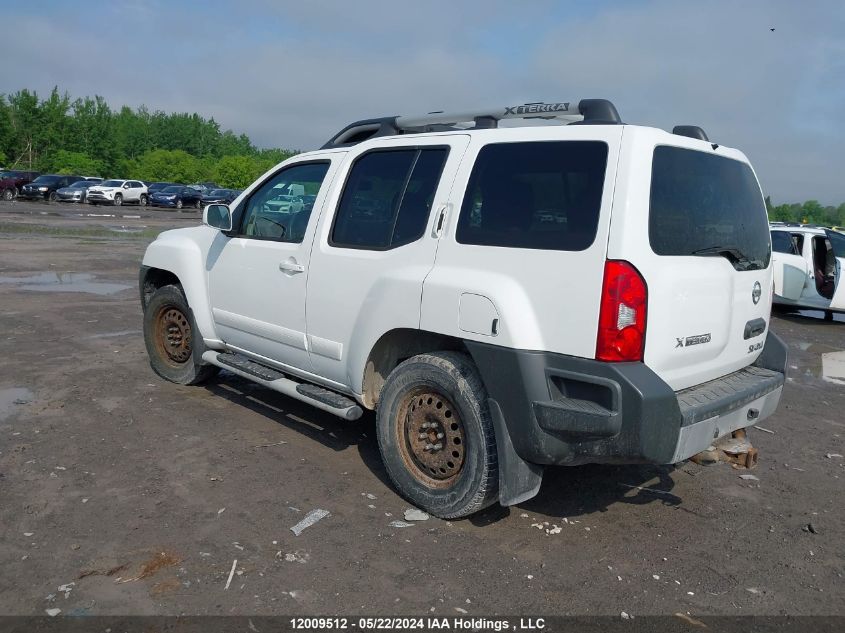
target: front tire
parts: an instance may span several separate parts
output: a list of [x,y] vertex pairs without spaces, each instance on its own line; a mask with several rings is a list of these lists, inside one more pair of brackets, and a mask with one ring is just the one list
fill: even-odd
[[53,191],[48,194],[48,198],[49,202],[55,202],[58,200],[58,196],[57,192]]
[[113,201],[113,205],[116,206],[122,206],[123,201],[123,197],[122,194],[115,194]]
[[152,369],[161,377],[171,382],[186,385],[195,385],[206,381],[218,372],[218,367],[195,362],[194,350],[196,327],[186,299],[180,287],[173,285],[158,288],[149,299],[144,314],[144,338]]
[[377,413],[377,436],[382,459],[393,483],[400,493],[417,506],[436,516],[446,519],[464,517],[480,511],[498,499],[498,464],[494,430],[487,403],[487,394],[476,368],[466,355],[454,352],[439,352],[415,356],[400,364],[389,376],[381,392]]
[[177,210],[181,210],[183,207],[183,203],[181,199],[177,199],[176,204],[175,202],[175,207]]
[[15,198],[15,193],[13,189],[11,188],[7,188],[2,192],[2,196],[3,200],[7,201],[11,201]]

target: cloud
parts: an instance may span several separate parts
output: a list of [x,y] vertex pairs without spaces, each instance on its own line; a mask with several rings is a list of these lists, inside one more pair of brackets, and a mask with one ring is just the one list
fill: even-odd
[[[114,106],[146,104],[152,109],[200,112],[263,146],[314,148],[352,120],[374,116],[547,100],[605,97],[614,100],[624,120],[670,129],[677,123],[701,124],[716,142],[740,148],[750,156],[765,189],[777,202],[817,198],[828,204],[845,200],[841,179],[845,128],[838,123],[845,106],[845,11],[838,2],[820,0],[809,6],[782,0],[687,2],[652,0],[646,2],[562,3],[540,0],[532,3],[431,1],[406,5],[387,0],[284,2],[269,0],[242,0],[235,4],[125,0],[103,9],[103,18],[80,3],[55,6],[56,20],[22,13],[0,43],[0,54],[9,62],[0,69],[0,92],[29,87],[44,91],[56,84],[76,95],[100,93]],[[122,26],[101,29],[117,20]]]

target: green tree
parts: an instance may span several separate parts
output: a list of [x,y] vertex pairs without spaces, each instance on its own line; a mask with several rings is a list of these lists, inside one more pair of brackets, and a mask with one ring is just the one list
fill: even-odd
[[202,178],[202,166],[196,157],[182,150],[173,150],[155,149],[145,153],[136,160],[136,170],[132,175],[143,180],[154,181],[170,181],[188,183],[192,183]]
[[83,152],[72,152],[65,150],[59,150],[51,156],[48,170],[56,173],[71,174],[86,176],[93,176],[98,175],[102,176],[106,173],[103,162],[92,158]]
[[230,188],[242,189],[246,187],[250,184],[263,172],[261,164],[254,157],[239,155],[231,155],[229,156],[224,156],[216,162],[215,168],[212,177],[214,181],[223,187]]

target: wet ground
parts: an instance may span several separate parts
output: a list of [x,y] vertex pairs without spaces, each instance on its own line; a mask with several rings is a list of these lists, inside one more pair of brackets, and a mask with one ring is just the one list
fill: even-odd
[[[776,314],[771,325],[790,345],[790,375],[779,411],[749,433],[760,454],[760,466],[750,474],[725,465],[664,467],[586,467],[549,469],[538,497],[511,509],[493,508],[469,520],[449,522],[433,519],[393,528],[409,506],[391,489],[379,459],[371,416],[352,424],[228,375],[204,387],[180,387],[161,381],[148,369],[136,285],[138,265],[151,231],[198,222],[197,215],[124,208],[120,211],[140,218],[84,216],[89,207],[0,202],[0,599],[0,614],[128,614],[548,614],[845,614],[845,508],[842,503],[845,472],[845,323],[823,321],[821,313]],[[318,508],[329,513],[295,536],[291,529]]]

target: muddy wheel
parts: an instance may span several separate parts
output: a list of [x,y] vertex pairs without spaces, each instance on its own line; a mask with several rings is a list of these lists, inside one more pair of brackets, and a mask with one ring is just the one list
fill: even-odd
[[122,194],[117,193],[114,197],[113,202],[114,206],[121,206],[123,202],[123,198]]
[[144,337],[152,369],[160,376],[171,382],[188,385],[199,384],[214,376],[219,371],[217,367],[196,362],[194,351],[196,329],[190,309],[179,286],[169,285],[156,290],[150,298],[144,314]]
[[492,504],[498,498],[498,473],[495,437],[487,403],[486,391],[475,367],[466,355],[453,352],[442,352],[415,356],[399,365],[390,375],[381,392],[377,413],[377,432],[380,451],[389,476],[400,493],[415,505],[440,518],[456,518],[470,515]]
[[9,188],[3,190],[2,195],[3,200],[8,201],[10,201],[14,199],[15,195],[15,193],[13,189]]

